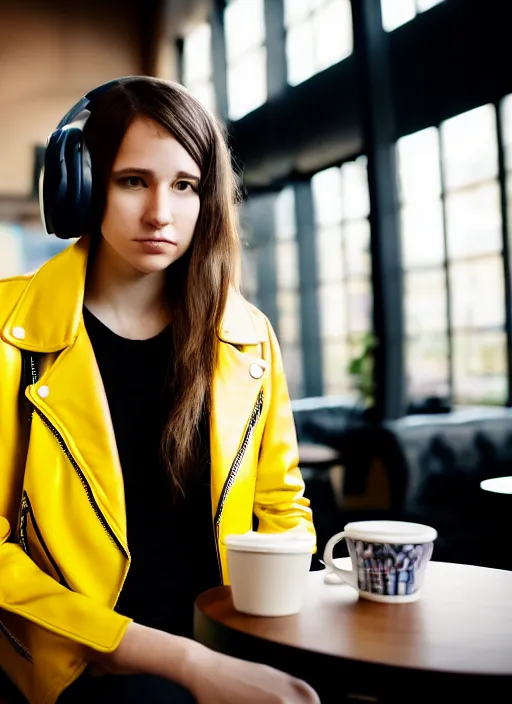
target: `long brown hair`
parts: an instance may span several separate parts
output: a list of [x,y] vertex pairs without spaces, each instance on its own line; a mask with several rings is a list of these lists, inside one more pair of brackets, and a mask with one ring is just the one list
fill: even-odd
[[105,203],[107,182],[117,153],[128,127],[135,118],[141,116],[149,117],[164,126],[186,150],[198,165],[201,171],[200,194],[200,210],[192,243],[185,255],[168,268],[166,296],[171,313],[174,348],[173,362],[168,381],[170,405],[169,416],[161,441],[162,456],[168,471],[174,496],[185,493],[187,483],[199,463],[201,416],[210,411],[212,379],[216,363],[218,334],[227,299],[229,285],[233,283],[238,264],[239,242],[236,203],[239,192],[222,128],[210,114],[179,84],[148,77],[140,77],[115,86],[95,100],[94,107],[84,130],[84,138],[90,152],[93,178],[93,201],[91,231],[99,234]]

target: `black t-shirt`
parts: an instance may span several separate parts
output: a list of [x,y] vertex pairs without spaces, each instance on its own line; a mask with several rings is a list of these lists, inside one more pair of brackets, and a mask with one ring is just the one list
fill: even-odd
[[220,579],[214,540],[210,488],[210,472],[208,423],[205,413],[201,423],[200,444],[202,461],[195,479],[187,486],[185,499],[171,500],[170,481],[159,453],[160,441],[168,414],[169,402],[166,398],[166,379],[173,352],[171,328],[167,328],[155,337],[145,340],[131,340],[118,336],[84,307],[84,322],[93,347],[107,396],[123,474],[126,504],[128,543],[132,561],[116,610],[142,624],[186,636],[192,636],[193,601],[201,591],[220,584]]

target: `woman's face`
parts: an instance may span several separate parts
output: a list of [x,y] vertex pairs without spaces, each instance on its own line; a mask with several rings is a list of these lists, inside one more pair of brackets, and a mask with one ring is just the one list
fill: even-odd
[[101,246],[123,264],[136,272],[147,274],[163,271],[186,252],[192,240],[200,208],[199,185],[201,174],[198,166],[189,154],[165,128],[151,119],[140,117],[132,122],[125,135],[115,159],[107,186],[106,205],[101,228],[103,237]]

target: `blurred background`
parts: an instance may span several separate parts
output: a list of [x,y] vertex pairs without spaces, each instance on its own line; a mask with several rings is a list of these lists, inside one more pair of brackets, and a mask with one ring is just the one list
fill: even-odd
[[495,524],[501,510],[479,486],[482,479],[512,474],[512,347],[510,231],[512,208],[512,83],[506,3],[493,0],[77,0],[0,0],[0,277],[33,270],[67,244],[42,233],[36,189],[46,137],[69,107],[91,88],[119,75],[148,74],[181,81],[226,125],[237,168],[241,169],[246,197],[240,209],[243,241],[243,293],[270,317],[281,344],[301,447],[301,462],[315,513],[320,543],[351,518],[389,516],[423,521],[439,529],[438,558],[509,567],[511,557],[491,548],[480,526]]

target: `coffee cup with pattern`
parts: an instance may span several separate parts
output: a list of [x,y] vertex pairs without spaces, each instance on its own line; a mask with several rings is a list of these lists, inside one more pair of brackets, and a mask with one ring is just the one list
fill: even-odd
[[[360,597],[374,601],[390,603],[405,603],[414,601],[419,598],[427,565],[432,555],[437,532],[433,527],[416,523],[401,521],[376,520],[347,523],[344,531],[335,535],[326,543],[323,558],[327,571],[324,581],[330,584],[343,582],[357,590]],[[342,539],[346,541],[352,565],[352,570],[343,569],[333,560],[333,549]]]

